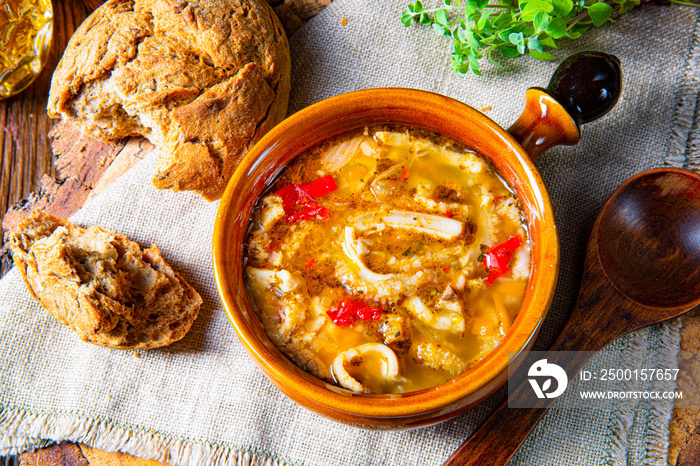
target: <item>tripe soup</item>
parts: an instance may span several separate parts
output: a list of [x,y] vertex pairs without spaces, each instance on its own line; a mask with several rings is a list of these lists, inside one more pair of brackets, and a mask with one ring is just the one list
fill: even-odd
[[428,388],[450,380],[478,363],[502,341],[522,303],[530,273],[530,248],[526,220],[516,196],[483,157],[454,143],[429,133],[393,127],[365,129],[312,147],[290,163],[256,204],[244,248],[245,280],[249,299],[273,343],[299,367],[320,378],[359,393],[400,393]]

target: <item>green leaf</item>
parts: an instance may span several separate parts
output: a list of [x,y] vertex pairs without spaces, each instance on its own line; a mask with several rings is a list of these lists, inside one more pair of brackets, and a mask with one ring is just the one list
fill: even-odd
[[[417,23],[429,26],[438,34],[450,39],[453,49],[450,60],[452,70],[461,74],[472,72],[481,76],[480,61],[486,58],[497,67],[501,67],[499,60],[493,60],[493,53],[498,51],[505,57],[515,57],[528,53],[532,59],[551,60],[555,57],[546,50],[557,48],[557,40],[563,38],[577,39],[594,25],[599,26],[611,20],[612,11],[623,13],[645,0],[442,0],[443,7],[426,9],[420,0],[406,0],[408,5],[400,14],[400,21],[407,27]],[[675,2],[683,0],[659,0]]]
[[568,15],[574,9],[574,4],[573,0],[552,0],[553,10],[552,15],[559,17],[564,17]]
[[509,38],[510,34],[515,33],[522,33],[527,24],[519,23],[503,29],[498,32],[497,35],[501,40],[505,42],[509,42]]
[[540,41],[537,39],[531,37],[527,39],[527,46],[530,51],[534,51],[543,52],[542,47]]
[[635,4],[630,2],[625,2],[627,3],[624,3],[620,6],[619,13],[622,14],[626,13],[633,9],[636,5]]
[[522,28],[521,31],[526,36],[535,36],[537,33],[536,29],[529,23],[524,23]]
[[440,35],[447,38],[451,38],[452,37],[451,33],[448,29],[441,25],[436,23],[433,23],[432,25],[435,32]]
[[468,60],[473,70],[475,68],[478,69],[479,69],[479,64],[477,59],[473,51],[470,51],[467,56],[468,56]]
[[567,32],[567,25],[565,20],[558,18],[554,18],[556,19],[552,19],[545,30],[552,38],[557,39],[561,38],[565,36]]
[[537,32],[545,31],[547,27],[550,22],[550,18],[549,14],[543,11],[539,11],[541,12],[536,13],[533,19],[533,25]]
[[576,39],[580,37],[583,33],[587,32],[590,28],[590,23],[579,22],[570,27],[568,33],[568,38]]
[[516,46],[509,44],[504,44],[498,48],[501,53],[506,57],[508,58],[512,58],[517,57],[521,55],[518,50]]
[[471,71],[478,76],[482,76],[481,72],[480,71],[480,65],[476,56],[473,52],[474,51],[470,51],[468,54],[468,60],[470,67]]
[[493,22],[492,24],[494,29],[501,29],[505,27],[512,22],[513,19],[510,11],[506,11],[499,14]]
[[465,43],[467,42],[467,39],[465,35],[465,27],[463,24],[456,28],[455,29],[454,34],[452,34],[456,36],[456,42]]
[[545,36],[539,38],[540,42],[543,47],[552,48],[557,48],[557,46],[555,40],[550,36],[545,35]]
[[489,9],[484,12],[478,20],[476,24],[476,30],[481,30],[487,27],[489,21],[491,17],[494,13],[494,9]]
[[479,11],[483,11],[488,5],[489,4],[489,0],[467,0],[467,6],[471,7],[471,9]]
[[470,65],[467,61],[466,63],[462,61],[460,62],[455,61],[457,60],[453,60],[452,63],[452,67],[454,71],[460,74],[464,74],[470,71]]
[[444,9],[440,9],[435,13],[434,18],[435,22],[443,26],[446,26],[448,22],[447,17],[446,10]]
[[549,61],[554,60],[555,57],[551,54],[547,52],[538,51],[530,49],[529,52],[530,56],[531,56],[536,59],[539,60]]
[[587,8],[591,20],[595,26],[599,27],[606,23],[610,18],[613,10],[612,6],[611,6],[603,2],[599,2],[592,5]]
[[551,3],[541,0],[531,0],[521,9],[522,13],[522,17],[523,21],[531,22],[534,18],[537,13],[540,12],[551,13],[554,7]]
[[473,49],[478,49],[482,46],[481,45],[471,30],[468,30],[466,34],[467,42],[469,46]]
[[511,33],[508,38],[510,43],[516,46],[519,53],[522,54],[525,52],[525,41],[524,36],[522,32],[518,33]]

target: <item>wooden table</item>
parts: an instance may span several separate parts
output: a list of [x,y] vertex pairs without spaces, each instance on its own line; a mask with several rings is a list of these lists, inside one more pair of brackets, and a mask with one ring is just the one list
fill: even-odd
[[[106,144],[86,138],[72,127],[56,126],[59,122],[48,117],[46,111],[51,77],[72,34],[87,16],[104,2],[104,0],[54,0],[54,37],[46,66],[31,86],[16,96],[0,102],[0,149],[2,153],[2,175],[0,179],[0,212],[6,212],[2,219],[3,231],[8,231],[22,215],[34,208],[40,208],[61,217],[67,217],[80,208],[90,194],[102,189],[131,166],[149,146],[143,141],[127,145],[125,140],[112,144]],[[155,461],[143,460],[121,453],[108,453],[82,445],[64,443],[21,455],[22,465],[30,466],[87,465],[116,466],[122,465],[155,466],[163,464]],[[333,0],[267,0],[280,18],[289,36],[308,20]],[[0,277],[13,265],[3,243],[3,254],[0,263]]]

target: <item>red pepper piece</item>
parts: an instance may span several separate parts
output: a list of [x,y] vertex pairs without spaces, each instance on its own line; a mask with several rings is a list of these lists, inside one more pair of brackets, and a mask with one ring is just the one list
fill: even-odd
[[487,280],[487,285],[490,286],[496,279],[510,270],[510,263],[512,256],[516,249],[522,245],[522,238],[518,235],[512,235],[508,240],[484,252],[484,258],[483,263],[489,273]]
[[282,200],[285,213],[285,219],[289,224],[301,220],[306,220],[317,219],[324,220],[328,218],[328,210],[324,207],[319,206],[314,196],[308,191],[310,190],[317,197],[328,193],[334,191],[337,187],[331,175],[328,175],[304,185],[291,184],[280,188],[276,193]]
[[335,306],[330,309],[327,313],[333,322],[339,326],[348,326],[353,324],[358,320],[366,321],[369,320],[378,320],[381,316],[382,312],[382,308],[373,308],[369,306],[361,299],[355,300],[351,298],[344,298]]
[[310,220],[314,219],[325,220],[328,218],[328,209],[324,207],[316,205],[304,205],[302,210],[296,212],[291,215],[285,215],[285,220],[290,223],[293,223],[300,220]]
[[337,186],[332,176],[333,175],[327,175],[306,184],[301,185],[301,189],[310,195],[315,198],[325,195],[337,190]]
[[410,172],[408,168],[404,167],[402,167],[400,171],[400,177],[402,181],[407,179],[410,175]]

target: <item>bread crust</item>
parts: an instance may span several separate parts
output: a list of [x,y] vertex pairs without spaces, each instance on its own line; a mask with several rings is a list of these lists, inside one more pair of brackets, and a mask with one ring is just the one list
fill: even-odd
[[144,349],[164,346],[179,340],[188,332],[197,316],[202,302],[201,295],[166,263],[156,245],[142,252],[139,245],[120,234],[113,233],[98,226],[83,228],[41,212],[34,212],[30,218],[24,219],[10,237],[13,259],[33,297],[59,321],[71,327],[83,341],[107,347],[129,349]]
[[161,150],[161,158],[153,181],[157,188],[197,191],[208,200],[218,199],[239,161],[257,140],[286,116],[289,95],[291,67],[288,42],[281,24],[265,0],[109,0],[86,19],[71,38],[53,76],[47,109],[50,116],[72,121],[91,136],[104,140],[115,140],[131,136],[144,135]]

